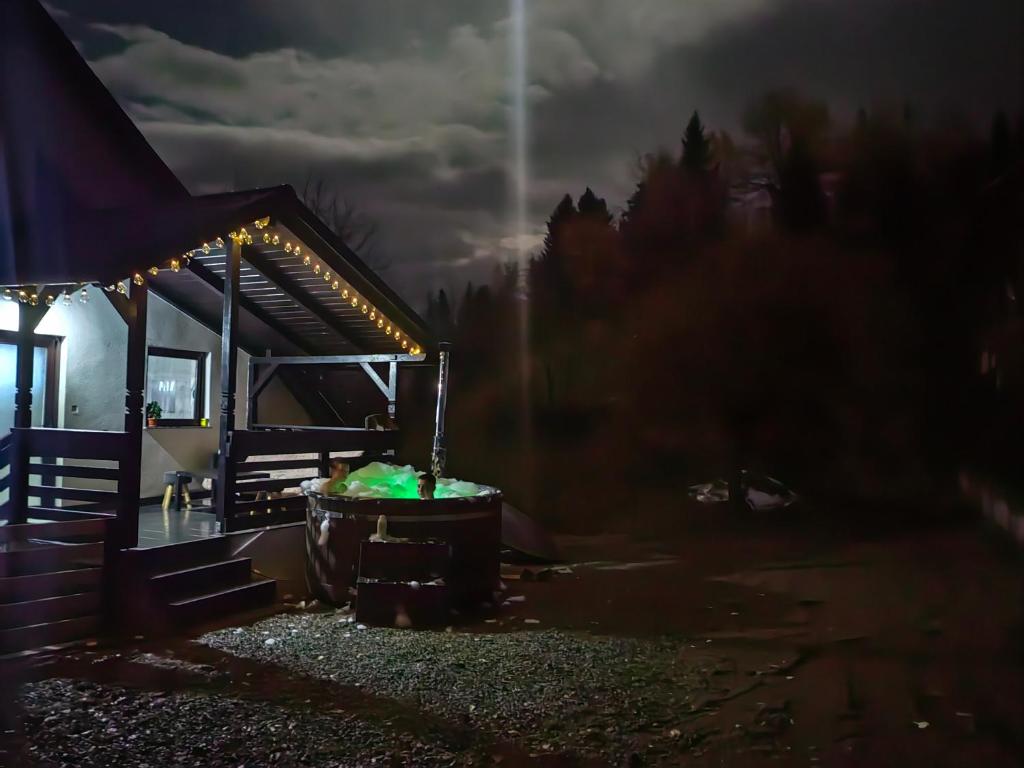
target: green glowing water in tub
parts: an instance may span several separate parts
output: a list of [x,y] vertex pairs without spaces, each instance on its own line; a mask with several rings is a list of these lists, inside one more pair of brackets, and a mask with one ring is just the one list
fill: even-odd
[[[419,474],[412,465],[399,466],[378,462],[372,462],[366,466],[350,473],[344,484],[345,488],[339,495],[357,498],[375,498],[414,499],[418,498],[418,480]],[[489,486],[448,478],[439,478],[434,497],[441,499],[487,495],[496,491]],[[341,488],[329,487],[326,491],[331,494],[338,494]]]

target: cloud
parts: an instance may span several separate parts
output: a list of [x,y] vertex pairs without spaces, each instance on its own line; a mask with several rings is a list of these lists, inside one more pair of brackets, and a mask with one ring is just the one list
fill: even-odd
[[[419,302],[427,285],[458,287],[459,276],[486,280],[494,262],[519,252],[509,213],[508,135],[509,0],[296,0],[288,3],[227,0],[203,4],[145,4],[130,0],[51,0],[59,5],[59,20],[82,43],[91,63],[167,162],[195,192],[290,182],[299,188],[310,173],[322,178],[378,221],[384,258],[394,266],[387,276]],[[551,209],[566,191],[576,196],[588,185],[619,207],[633,188],[636,155],[664,146],[676,152],[683,124],[695,108],[712,128],[734,128],[743,105],[771,86],[791,85],[845,108],[883,98],[960,102],[980,116],[995,105],[1020,108],[1020,6],[1015,0],[860,0],[854,4],[810,0],[528,0],[530,140],[530,243],[534,244]]]

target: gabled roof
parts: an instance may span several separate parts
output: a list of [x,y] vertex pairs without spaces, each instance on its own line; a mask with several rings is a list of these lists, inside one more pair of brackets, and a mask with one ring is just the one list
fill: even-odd
[[[434,346],[422,320],[298,199],[290,186],[193,197],[170,171],[37,0],[0,0],[0,286],[59,285],[82,282],[115,283],[152,266],[166,268],[186,251],[195,255],[185,271],[161,273],[150,280],[155,290],[213,328],[219,328],[224,251],[215,247],[203,254],[194,249],[268,217],[339,281],[323,282],[290,253],[258,240],[246,246],[240,325],[243,346],[260,352],[334,354],[353,352],[403,353],[404,334],[425,352]],[[385,336],[376,319],[384,316],[403,337]],[[343,292],[359,298],[354,306]]]
[[34,264],[47,263],[52,271],[72,268],[76,259],[72,249],[75,226],[86,212],[189,197],[186,189],[161,160],[54,21],[36,0],[0,0],[0,284],[33,283]]

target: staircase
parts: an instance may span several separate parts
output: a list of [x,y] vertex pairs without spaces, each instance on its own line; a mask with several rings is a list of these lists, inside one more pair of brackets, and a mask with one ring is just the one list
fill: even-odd
[[125,629],[136,632],[173,634],[183,632],[200,625],[221,622],[230,616],[272,607],[276,598],[276,581],[253,574],[251,558],[231,556],[227,538],[218,536],[187,543],[127,551],[127,569],[123,576],[130,584],[120,592],[122,624]]
[[104,540],[112,519],[108,516],[96,515],[70,520],[33,521],[0,527],[0,657],[52,645],[59,645],[95,636],[101,628]]

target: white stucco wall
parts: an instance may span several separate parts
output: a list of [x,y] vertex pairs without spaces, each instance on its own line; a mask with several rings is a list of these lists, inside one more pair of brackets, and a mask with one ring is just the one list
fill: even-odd
[[[81,304],[77,293],[68,307],[59,301],[46,313],[36,332],[62,337],[59,393],[58,426],[71,429],[123,430],[127,331],[126,325],[99,288],[90,287],[88,304]],[[205,411],[210,427],[169,427],[144,430],[142,450],[142,496],[156,496],[162,493],[163,472],[178,469],[195,471],[209,468],[218,445],[220,381],[220,336],[151,292],[148,304],[147,344],[207,353]],[[308,424],[310,418],[281,383],[274,381],[261,396],[260,407],[268,422]],[[238,351],[236,426],[245,426],[248,354]],[[17,304],[0,301],[0,328],[17,330]]]

